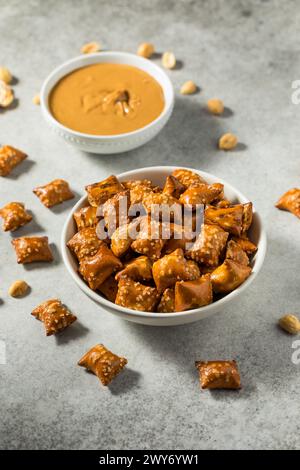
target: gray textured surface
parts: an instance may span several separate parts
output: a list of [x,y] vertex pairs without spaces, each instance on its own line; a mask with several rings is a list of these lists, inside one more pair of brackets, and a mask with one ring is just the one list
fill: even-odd
[[[30,159],[9,177],[0,181],[1,204],[20,199],[34,212],[35,222],[15,234],[46,233],[57,248],[55,264],[26,268],[17,265],[10,243],[11,236],[0,231],[0,298],[0,338],[6,342],[8,364],[0,366],[0,448],[120,448],[124,449],[290,448],[300,448],[299,409],[300,367],[291,363],[293,338],[279,331],[275,323],[281,314],[288,311],[300,313],[299,220],[287,213],[277,211],[272,205],[284,191],[299,184],[299,107],[291,103],[291,82],[299,77],[299,36],[300,9],[298,1],[160,1],[150,2],[124,1],[0,1],[0,61],[9,67],[19,81],[15,87],[18,107],[0,114],[0,142],[12,144],[28,152]],[[65,270],[58,250],[62,226],[72,202],[52,211],[45,209],[31,192],[33,187],[56,177],[65,177],[80,196],[85,184],[114,172],[162,163],[197,167],[218,175],[242,190],[255,204],[265,220],[269,238],[268,254],[261,274],[240,301],[220,314],[193,325],[173,328],[150,328],[122,322],[100,308],[79,291]],[[77,54],[83,42],[99,39],[106,49],[135,51],[141,41],[152,40],[159,51],[173,50],[184,66],[169,73],[176,89],[187,79],[195,79],[202,91],[194,97],[178,97],[174,113],[167,127],[153,142],[131,153],[103,158],[78,152],[50,133],[32,99],[45,77],[55,66]],[[238,359],[244,387],[240,393],[224,392],[200,392],[194,359],[232,358]],[[114,351],[129,358],[129,370],[118,378],[110,389],[101,388],[96,378],[75,365],[86,349],[98,342],[103,342]],[[30,316],[30,310],[42,300],[58,295],[79,316],[79,322],[58,338],[45,338],[42,325]],[[229,130],[235,132],[245,147],[230,153],[217,152],[214,144],[221,133]],[[207,115],[204,106],[207,98],[219,96],[233,112],[232,116],[218,118]],[[21,301],[9,298],[6,290],[16,278],[25,278],[33,288],[31,294]]]

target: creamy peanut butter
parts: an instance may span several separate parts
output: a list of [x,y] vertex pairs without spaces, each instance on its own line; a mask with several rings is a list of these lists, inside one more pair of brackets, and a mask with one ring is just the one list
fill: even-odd
[[131,132],[145,126],[157,118],[163,110],[165,104],[163,91],[159,83],[147,73],[135,67],[121,64],[99,63],[75,70],[61,79],[52,90],[49,100],[50,109],[55,119],[65,126],[78,132],[96,135],[113,135]]

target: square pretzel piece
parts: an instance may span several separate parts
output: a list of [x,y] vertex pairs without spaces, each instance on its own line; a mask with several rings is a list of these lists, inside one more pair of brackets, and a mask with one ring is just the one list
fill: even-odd
[[182,311],[198,308],[212,303],[213,299],[213,295],[212,286],[209,273],[196,280],[190,281],[185,281],[177,282],[175,286],[175,311],[179,312]]
[[56,179],[51,182],[43,186],[37,187],[32,191],[38,196],[41,202],[48,208],[49,208],[70,199],[74,198],[74,193],[70,190],[68,182],[62,179]]
[[202,224],[201,231],[194,244],[191,248],[186,254],[187,257],[192,259],[200,263],[210,266],[216,266],[219,264],[219,260],[220,256],[225,248],[226,244],[229,234],[220,227],[216,225]]
[[88,227],[83,229],[78,232],[71,238],[67,244],[69,248],[75,255],[79,261],[85,258],[90,256],[94,256],[97,252],[102,242],[98,237],[96,233],[96,227]]
[[77,227],[78,230],[82,230],[84,228],[96,226],[98,221],[97,216],[97,207],[88,206],[82,208],[75,212],[74,213],[74,219],[76,223]]
[[27,155],[23,152],[11,146],[6,145],[1,148],[0,149],[0,176],[4,177],[9,175],[14,168],[18,165],[25,159],[27,158]]
[[28,223],[32,220],[32,216],[26,211],[23,203],[17,202],[12,202],[0,209],[0,215],[3,219],[3,231],[14,231]]
[[115,303],[118,305],[129,308],[135,310],[147,312],[153,312],[155,308],[159,301],[159,294],[156,288],[146,286],[129,278],[121,278],[119,282],[117,295]]
[[34,309],[31,314],[37,319],[43,322],[45,327],[46,335],[49,336],[57,333],[63,330],[77,320],[77,317],[70,312],[62,303],[59,299],[51,299],[44,302]]
[[126,358],[118,356],[113,353],[109,350],[102,344],[98,344],[92,348],[79,360],[78,365],[84,367],[96,375],[104,386],[106,386],[118,375],[128,362]]
[[53,256],[49,246],[48,239],[47,235],[42,237],[23,237],[17,238],[11,241],[12,245],[13,245],[16,252],[17,260],[17,264],[26,264],[34,262],[49,262],[53,261]]
[[241,389],[241,382],[236,360],[231,361],[196,361],[195,365],[199,372],[199,377],[202,389]]
[[300,218],[300,189],[298,188],[293,188],[285,193],[279,200],[276,205],[277,208],[288,211],[292,213],[297,217]]
[[86,186],[87,195],[89,203],[92,206],[97,207],[105,202],[116,194],[124,189],[123,185],[119,182],[116,176],[112,175],[102,181]]

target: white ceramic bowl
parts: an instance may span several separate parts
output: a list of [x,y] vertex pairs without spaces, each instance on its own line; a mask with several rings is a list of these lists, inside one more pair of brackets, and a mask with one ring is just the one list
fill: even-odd
[[[251,263],[252,267],[252,272],[249,278],[238,288],[221,299],[209,305],[200,308],[178,313],[153,313],[141,312],[116,305],[103,297],[98,293],[91,290],[78,273],[78,264],[66,245],[67,243],[76,232],[76,228],[73,216],[74,212],[87,205],[87,199],[84,195],[73,208],[66,221],[62,232],[61,245],[63,259],[68,271],[81,289],[96,302],[112,313],[124,319],[142,324],[159,326],[184,324],[196,321],[221,311],[227,305],[234,302],[247,288],[252,282],[262,267],[266,251],[266,236],[259,214],[254,210],[253,222],[249,233],[250,239],[259,247]],[[161,166],[159,167],[150,167],[126,172],[118,175],[120,181],[149,178],[154,184],[162,186],[166,178],[172,171],[179,167]],[[245,203],[250,201],[233,187],[223,180],[208,173],[193,169],[192,170],[200,175],[209,183],[219,182],[224,184],[225,197],[231,201],[237,203]]]
[[[82,150],[93,153],[102,154],[110,154],[124,152],[134,149],[146,143],[158,134],[166,124],[171,115],[174,104],[174,92],[172,84],[165,72],[153,62],[133,54],[121,52],[103,52],[99,53],[83,55],[72,59],[55,69],[48,77],[43,84],[40,95],[42,113],[45,119],[52,129],[70,144]],[[51,91],[57,82],[65,75],[79,68],[96,63],[114,63],[131,65],[143,70],[156,79],[163,89],[165,101],[165,107],[161,114],[153,121],[149,124],[135,131],[123,134],[104,136],[96,136],[78,132],[68,128],[59,123],[52,115],[49,109],[48,97]]]

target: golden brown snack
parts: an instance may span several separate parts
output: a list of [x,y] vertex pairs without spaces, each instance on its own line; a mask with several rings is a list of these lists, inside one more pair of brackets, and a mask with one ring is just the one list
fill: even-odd
[[195,173],[190,170],[184,169],[177,169],[172,172],[172,176],[176,178],[187,188],[190,186],[196,186],[200,184],[206,184],[206,181],[199,175]]
[[245,251],[247,255],[251,255],[255,253],[257,250],[257,246],[247,238],[245,237],[233,237],[232,240],[233,240],[241,247],[243,251]]
[[151,188],[154,188],[152,181],[147,179],[142,179],[144,180],[130,180],[122,182],[123,187],[130,190],[140,186]]
[[88,227],[83,229],[78,232],[71,238],[67,244],[69,248],[75,255],[79,261],[87,257],[94,256],[97,252],[102,242],[98,237],[96,233],[96,227]]
[[87,54],[99,52],[101,49],[100,44],[97,42],[95,41],[84,44],[81,48],[80,51],[82,54]]
[[49,336],[60,332],[77,320],[77,317],[70,312],[62,303],[59,299],[51,299],[44,302],[34,309],[31,314],[37,319],[43,322],[46,330],[46,335]]
[[236,236],[240,236],[242,232],[243,228],[243,222],[244,208],[242,204],[238,204],[227,208],[218,208],[210,206],[205,209],[205,223],[216,224],[223,228],[226,231]]
[[233,361],[209,361],[205,362],[201,361],[196,361],[195,365],[199,372],[199,377],[202,389],[241,389],[241,383],[236,361],[232,360]]
[[183,204],[188,204],[194,206],[198,204],[209,204],[218,199],[222,198],[224,186],[219,183],[209,184],[200,184],[196,186],[191,186],[180,196],[179,201]]
[[189,81],[184,82],[181,87],[180,89],[180,93],[184,95],[190,94],[194,94],[197,90],[197,85],[191,80],[187,80]]
[[235,261],[229,259],[225,259],[224,263],[216,268],[211,274],[211,279],[213,287],[214,292],[224,294],[228,293],[234,290],[242,284],[250,275],[252,270],[251,267],[240,264]]
[[151,281],[153,277],[152,276],[152,264],[147,256],[141,256],[134,259],[126,264],[124,269],[118,272],[116,276],[115,276],[117,280],[128,277],[136,281]]
[[111,238],[111,249],[114,255],[118,257],[120,257],[124,255],[129,249],[132,243],[132,239],[130,238],[129,233],[130,224],[125,224],[125,225],[118,227],[113,234]]
[[109,301],[114,302],[115,302],[116,297],[118,289],[118,283],[116,280],[114,275],[111,275],[99,286],[98,291],[100,291]]
[[9,295],[13,297],[21,297],[25,296],[28,292],[30,288],[28,284],[23,280],[15,280],[11,285],[8,291]]
[[229,200],[225,199],[221,199],[219,202],[218,200],[213,203],[214,206],[218,208],[226,208],[230,207],[231,203]]
[[135,252],[148,256],[152,261],[154,261],[160,258],[161,252],[166,240],[162,239],[162,224],[155,220],[151,220],[146,217],[142,217],[140,224],[140,230],[135,240],[132,242],[131,247]]
[[293,188],[286,192],[279,200],[276,205],[277,208],[284,210],[289,211],[295,215],[296,217],[300,218],[300,189],[298,188]]
[[78,210],[74,213],[74,217],[77,227],[78,231],[84,228],[96,226],[98,221],[97,214],[97,207],[88,206],[82,208]]
[[212,303],[213,299],[213,295],[212,286],[209,273],[197,279],[190,281],[182,281],[176,282],[175,287],[175,311],[177,312],[184,311],[201,307],[208,304]]
[[253,205],[250,201],[249,203],[243,204],[243,209],[242,228],[242,234],[245,234],[249,229],[252,223],[253,215]]
[[225,248],[228,237],[228,233],[223,230],[222,228],[216,225],[203,224],[200,233],[192,247],[186,254],[187,257],[192,259],[200,263],[210,266],[217,266],[219,263],[219,258]]
[[167,176],[165,184],[163,189],[163,193],[165,193],[177,199],[179,199],[180,195],[186,190],[186,187],[174,176],[169,175],[171,176]]
[[209,99],[207,102],[207,107],[210,113],[211,112],[213,114],[218,115],[222,114],[224,111],[224,106],[223,101],[219,99],[213,98],[214,99]]
[[102,283],[113,273],[122,268],[122,263],[113,253],[102,240],[99,247],[97,252],[94,256],[82,259],[80,263],[79,271],[91,289],[95,290],[99,288]]
[[137,53],[138,55],[143,57],[146,58],[150,58],[154,53],[154,46],[152,43],[144,42],[146,43],[141,43],[138,48]]
[[237,138],[234,134],[230,133],[223,134],[220,138],[218,143],[219,149],[226,150],[230,150],[236,147],[238,143],[238,139]]
[[170,239],[166,241],[163,251],[164,254],[169,254],[179,248],[186,252],[194,240],[195,236],[191,229],[184,227],[178,224],[171,224]]
[[300,331],[300,321],[298,317],[292,314],[287,314],[285,315],[279,319],[278,323],[281,328],[290,334],[297,335]]
[[128,216],[128,212],[130,205],[130,190],[125,190],[116,194],[105,202],[102,207],[103,215],[108,232],[111,236],[114,231],[119,227],[129,222]]
[[17,202],[11,202],[0,209],[0,215],[3,219],[3,231],[14,231],[28,223],[32,220],[32,216],[26,211],[23,203]]
[[2,177],[8,176],[15,167],[20,164],[23,160],[27,158],[27,155],[21,151],[11,146],[6,145],[1,148],[0,149],[0,176],[4,176]]
[[65,180],[61,179],[56,179],[43,186],[36,187],[33,191],[41,201],[43,205],[49,208],[70,199],[74,198],[74,193],[70,190],[69,185]]
[[237,262],[238,263],[247,266],[249,265],[249,259],[246,253],[241,247],[240,245],[233,240],[230,240],[227,245],[226,255],[225,257],[226,259],[230,259]]
[[26,264],[34,262],[49,262],[53,261],[53,256],[49,246],[48,239],[47,235],[42,237],[23,237],[17,238],[11,241],[12,245],[13,245],[16,252],[17,260],[17,264]]
[[166,255],[154,263],[152,269],[154,282],[155,282],[158,292],[162,293],[165,289],[169,287],[173,287],[177,281],[193,280],[200,277],[200,272],[199,268],[196,263],[192,261],[188,261],[184,258],[184,254],[182,249],[176,249],[173,253]]
[[118,291],[115,303],[118,305],[128,308],[140,311],[149,312],[153,312],[158,304],[160,296],[156,288],[146,286],[129,278],[121,278],[119,281]]
[[127,359],[123,357],[118,356],[114,354],[110,351],[102,344],[98,344],[92,348],[79,360],[78,365],[84,367],[89,371],[95,374],[100,380],[103,385],[106,386],[120,373],[127,363]]
[[163,293],[161,299],[157,308],[158,313],[170,313],[175,312],[175,290],[171,288],[167,288]]
[[118,180],[116,176],[112,175],[102,181],[86,186],[87,195],[89,203],[92,207],[97,207],[101,204],[103,204],[109,199],[116,194],[124,189],[122,185]]
[[158,218],[163,216],[164,212],[159,209],[157,213],[154,211],[153,205],[164,206],[171,210],[171,220],[181,215],[182,211],[182,206],[177,199],[171,196],[166,193],[158,193],[152,192],[145,195],[142,201],[143,206],[148,214],[153,214],[153,217]]
[[6,107],[10,106],[14,99],[14,94],[13,90],[10,85],[9,85],[4,81],[0,79],[0,107],[6,108]]

